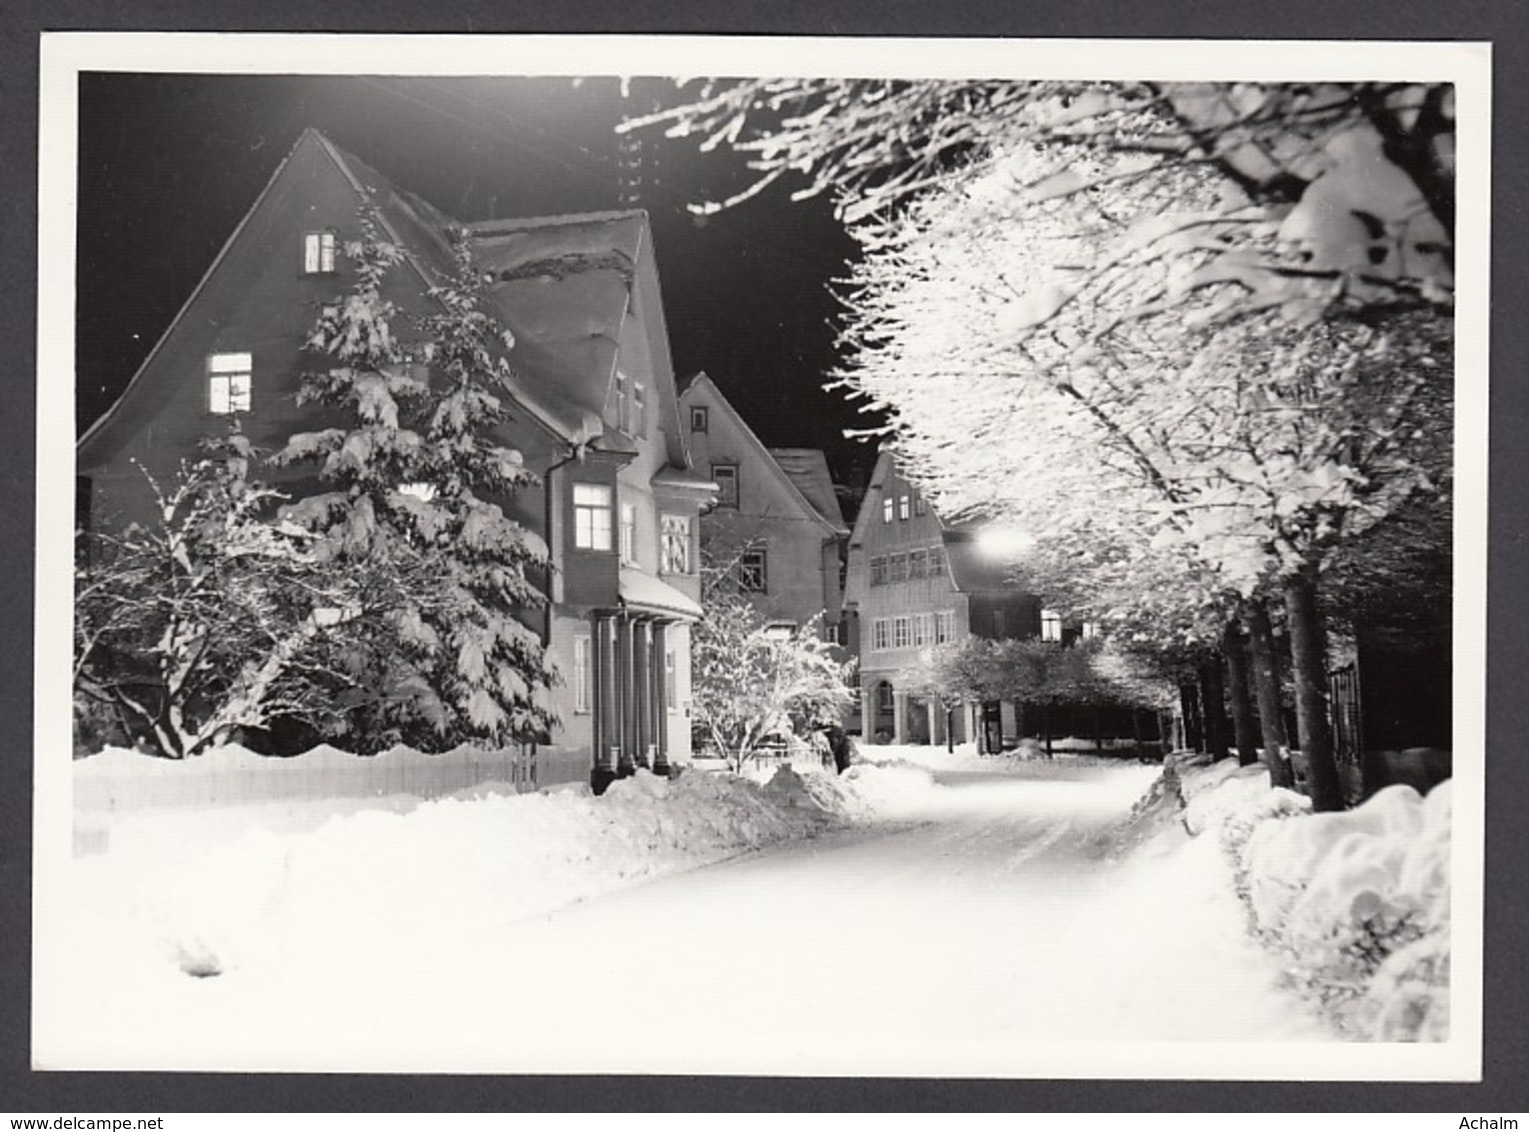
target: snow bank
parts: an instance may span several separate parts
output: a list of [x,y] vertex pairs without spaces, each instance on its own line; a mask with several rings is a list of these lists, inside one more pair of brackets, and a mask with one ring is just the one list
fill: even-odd
[[1287,790],[1269,788],[1263,767],[1240,768],[1229,759],[1204,767],[1169,761],[1183,800],[1182,824],[1191,836],[1214,834],[1232,863],[1236,886],[1247,907],[1254,933],[1288,959],[1290,979],[1315,998],[1345,1031],[1365,1040],[1447,1040],[1449,1019],[1450,841],[1451,789],[1447,781],[1424,797],[1409,786],[1389,786],[1350,812],[1312,814],[1309,799]]
[[[111,816],[110,833],[74,862],[75,939],[84,965],[118,970],[126,956],[202,978],[278,966],[299,956],[304,963],[335,961],[380,939],[419,938],[422,933],[463,931],[534,916],[629,884],[709,863],[781,841],[813,837],[845,823],[906,815],[936,788],[927,770],[866,765],[844,775],[782,767],[765,783],[692,769],[672,780],[643,772],[616,782],[599,798],[582,784],[532,794],[485,785],[431,801],[403,796],[119,812]],[[148,778],[162,772],[157,760],[138,758]]]

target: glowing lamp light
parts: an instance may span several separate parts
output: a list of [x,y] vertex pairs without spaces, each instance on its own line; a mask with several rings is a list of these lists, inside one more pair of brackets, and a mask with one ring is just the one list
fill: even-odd
[[995,558],[1017,558],[1029,552],[1036,544],[1035,538],[1027,532],[1013,527],[994,526],[985,529],[977,536],[977,547],[982,554]]

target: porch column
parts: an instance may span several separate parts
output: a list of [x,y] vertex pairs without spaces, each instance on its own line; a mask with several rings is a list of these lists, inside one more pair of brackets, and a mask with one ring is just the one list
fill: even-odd
[[607,613],[592,614],[592,636],[594,701],[592,715],[593,763],[590,782],[596,794],[602,793],[616,776],[616,758],[614,748],[617,743],[617,693],[613,639],[613,616]]
[[894,722],[893,744],[904,745],[906,741],[906,716],[908,708],[908,697],[907,692],[894,688],[893,692]]
[[928,726],[929,745],[938,745],[944,743],[945,739],[943,733],[943,710],[938,703],[932,696],[925,700],[925,704]]
[[653,733],[654,751],[653,770],[655,774],[667,776],[670,772],[667,749],[668,743],[668,728],[667,721],[669,708],[667,686],[668,625],[664,622],[657,622],[652,627],[651,664],[653,679]]
[[617,621],[616,663],[619,704],[617,719],[616,743],[619,747],[616,766],[617,777],[626,777],[635,772],[636,729],[635,724],[636,701],[633,677],[633,626],[630,617],[622,616]]
[[876,726],[875,709],[874,681],[868,683],[862,680],[860,688],[861,724],[861,742],[867,745],[874,743]]
[[649,751],[653,738],[652,713],[652,665],[651,622],[645,618],[633,622],[633,653],[634,729],[635,743],[633,755],[636,766],[646,768],[650,765]]

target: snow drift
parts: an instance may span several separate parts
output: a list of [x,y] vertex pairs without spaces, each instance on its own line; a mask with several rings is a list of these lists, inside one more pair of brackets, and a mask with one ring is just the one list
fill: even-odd
[[1214,835],[1232,862],[1236,884],[1255,934],[1285,958],[1291,983],[1318,1002],[1341,1030],[1364,1041],[1443,1041],[1449,1038],[1450,876],[1451,785],[1445,781],[1424,796],[1408,785],[1387,787],[1351,811],[1313,814],[1308,799],[1285,789],[1271,789],[1262,766],[1241,768],[1229,759],[1207,766],[1182,756],[1169,759],[1163,779],[1136,819],[1172,812],[1182,803],[1180,818],[1190,836]]

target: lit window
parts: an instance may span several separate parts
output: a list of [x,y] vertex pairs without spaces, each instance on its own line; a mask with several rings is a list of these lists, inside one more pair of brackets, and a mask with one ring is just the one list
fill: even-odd
[[574,658],[573,667],[574,711],[584,713],[590,711],[591,697],[591,638],[587,635],[579,635],[574,637]]
[[410,497],[426,503],[431,502],[437,494],[437,489],[434,484],[421,481],[404,483],[397,488],[399,494]]
[[309,274],[324,273],[331,273],[335,270],[336,248],[336,238],[333,232],[308,232],[304,238],[304,271]]
[[1043,641],[1060,642],[1062,638],[1062,630],[1063,620],[1060,613],[1050,610],[1041,610],[1041,637]]
[[701,406],[696,406],[691,408],[691,428],[693,432],[708,433],[709,423],[709,411],[707,407]]
[[712,478],[720,488],[718,500],[718,506],[737,508],[739,504],[738,481],[738,467],[734,464],[713,464],[712,469]]
[[1093,639],[1098,637],[1099,633],[1099,627],[1097,622],[1093,621],[1083,621],[1081,628],[1080,635],[1082,639]]
[[767,560],[766,551],[757,549],[746,551],[741,555],[739,566],[739,585],[744,592],[757,593],[764,593],[768,591]]
[[906,521],[910,518],[910,496],[906,494],[899,496],[898,507],[899,519]]
[[575,483],[574,488],[575,534],[575,546],[580,549],[607,551],[612,550],[612,487],[605,485]]
[[212,413],[226,415],[250,411],[252,396],[252,354],[247,352],[213,354],[209,360],[209,408]]
[[873,640],[872,644],[873,650],[884,650],[890,647],[889,632],[889,621],[884,618],[873,621]]
[[883,499],[883,522],[888,524],[893,521],[894,513],[894,501],[890,497]]
[[661,569],[663,573],[680,574],[690,574],[691,521],[687,516],[664,515],[662,519],[662,540]]
[[908,646],[910,642],[910,618],[906,616],[900,616],[893,619],[893,648],[903,648]]
[[915,616],[913,628],[914,632],[913,644],[917,647],[922,647],[932,643],[934,635],[934,614],[924,613]]
[[636,563],[636,549],[637,527],[635,503],[626,502],[621,505],[620,552],[622,562],[632,564]]

